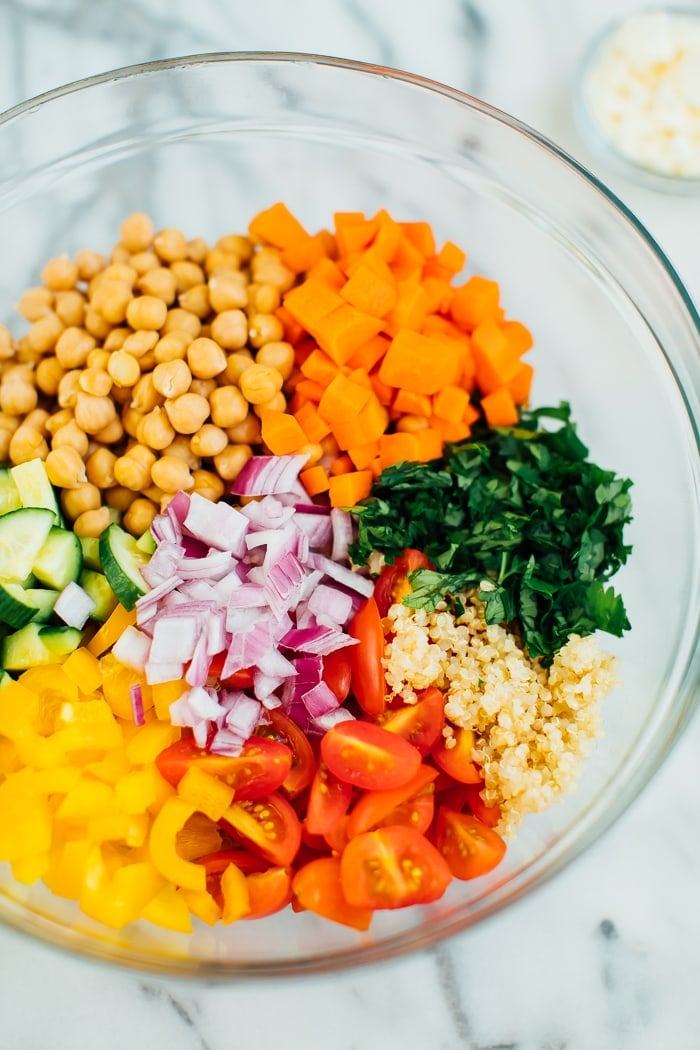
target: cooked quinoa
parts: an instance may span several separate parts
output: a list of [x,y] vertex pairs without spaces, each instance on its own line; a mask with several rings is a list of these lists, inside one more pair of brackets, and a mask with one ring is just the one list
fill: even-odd
[[601,703],[616,682],[614,658],[602,650],[594,637],[572,636],[547,669],[527,655],[515,636],[499,625],[486,625],[481,601],[473,594],[464,597],[466,612],[456,619],[443,605],[431,612],[394,604],[388,612],[389,628],[394,636],[385,649],[384,663],[388,690],[408,703],[416,703],[416,692],[434,685],[445,694],[447,723],[445,734],[449,741],[455,725],[474,731],[473,760],[482,767],[485,783],[482,797],[487,804],[499,804],[503,815],[498,830],[507,834],[513,831],[522,816],[547,809],[563,793],[575,788],[582,763],[601,731]]

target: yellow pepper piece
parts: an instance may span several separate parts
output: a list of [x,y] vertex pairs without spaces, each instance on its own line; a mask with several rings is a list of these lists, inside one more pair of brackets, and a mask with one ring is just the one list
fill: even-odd
[[170,706],[174,702],[189,688],[188,684],[183,680],[169,682],[156,684],[151,687],[155,710],[158,719],[166,722],[170,721]]
[[34,856],[20,858],[12,862],[11,866],[13,877],[22,884],[31,885],[44,876],[49,866],[49,853],[45,852]]
[[153,707],[153,699],[152,688],[146,683],[145,676],[137,671],[126,666],[118,661],[111,653],[107,653],[99,661],[101,679],[104,696],[112,709],[113,713],[127,722],[133,722],[133,711],[130,692],[131,685],[140,685],[144,711],[145,713]]
[[178,793],[184,800],[193,804],[197,809],[214,821],[219,821],[233,801],[234,789],[216,777],[203,771],[192,765],[186,772],[178,784]]
[[235,864],[230,863],[224,871],[221,877],[221,886],[224,902],[221,919],[223,924],[230,924],[250,913],[250,906],[249,893],[245,875]]
[[129,761],[134,765],[144,765],[154,762],[160,752],[181,738],[181,729],[168,723],[158,722],[151,722],[138,728],[126,746],[126,754]]
[[57,820],[71,820],[88,818],[92,816],[116,811],[116,805],[114,791],[107,785],[88,775],[81,777],[73,787],[67,793],[56,811],[55,816]]
[[31,770],[23,770],[9,775],[0,785],[0,860],[13,861],[42,854],[50,849],[52,835],[52,814],[47,800],[38,793]]
[[139,814],[144,813],[152,806],[161,806],[166,799],[174,794],[174,790],[160,775],[154,766],[145,766],[144,768],[129,772],[122,776],[115,784],[115,793],[119,806],[127,814]]
[[214,926],[221,916],[221,910],[212,896],[206,891],[199,892],[190,890],[180,889],[178,892],[186,904],[191,913],[209,926]]
[[49,696],[68,701],[77,701],[79,697],[79,691],[77,686],[64,672],[62,666],[40,666],[28,669],[21,674],[18,681],[25,688],[31,690],[39,697]]
[[142,911],[141,916],[152,923],[177,932],[192,933],[192,924],[189,911],[186,903],[172,884],[167,884],[148,904]]
[[65,843],[51,851],[49,868],[43,877],[44,882],[53,893],[72,900],[78,900],[81,894],[86,874],[89,859],[94,847],[92,843],[85,839],[75,839]]
[[98,847],[91,852],[80,897],[80,906],[87,915],[115,929],[119,929],[138,918],[146,905],[155,897],[162,887],[162,879],[150,862],[138,862],[120,867],[110,876],[109,863]]
[[102,757],[96,761],[85,764],[84,770],[100,780],[112,785],[116,784],[131,771],[132,767],[127,759],[124,747],[118,747],[104,752]]
[[102,675],[99,660],[86,647],[80,647],[70,654],[62,666],[63,674],[69,678],[78,688],[83,693],[91,693],[100,689],[102,685]]
[[118,639],[128,626],[136,625],[136,610],[127,611],[123,606],[118,605],[109,617],[92,638],[87,647],[93,655],[99,656],[112,646]]
[[67,751],[80,751],[96,749],[105,750],[118,747],[123,741],[122,729],[116,720],[109,705],[103,700],[63,703],[58,714],[54,739]]
[[176,847],[176,836],[196,810],[192,805],[177,797],[172,797],[165,802],[162,809],[156,816],[151,829],[150,840],[150,856],[155,866],[168,881],[178,886],[199,891],[206,890],[206,875],[204,867],[185,860],[178,854]]
[[23,764],[16,746],[13,741],[4,736],[0,736],[0,775],[4,775],[10,773],[15,772],[21,768]]
[[87,836],[91,841],[100,843],[110,841],[122,842],[131,847],[139,847],[145,844],[151,822],[147,814],[131,815],[116,813],[91,816],[87,823]]

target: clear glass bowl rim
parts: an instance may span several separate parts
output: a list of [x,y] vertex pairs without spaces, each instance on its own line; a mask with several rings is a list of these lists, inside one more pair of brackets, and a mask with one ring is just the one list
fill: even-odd
[[[684,698],[653,754],[644,755],[620,796],[584,838],[569,841],[550,858],[546,869],[538,868],[511,893],[481,907],[476,915],[467,914],[433,925],[430,929],[412,930],[391,936],[376,944],[311,956],[303,960],[244,962],[189,961],[182,958],[144,960],[138,951],[90,942],[83,936],[49,928],[39,919],[28,928],[26,910],[16,903],[7,914],[0,912],[0,922],[31,939],[84,958],[177,979],[217,981],[318,975],[387,961],[410,952],[427,949],[487,919],[546,883],[591,845],[623,815],[667,757],[700,704],[700,692],[692,688],[693,671],[700,655],[700,623],[695,625],[693,650],[684,669]],[[442,96],[509,127],[581,177],[608,205],[619,212],[636,235],[642,238],[674,286],[694,328],[700,338],[700,314],[676,270],[650,232],[622,200],[582,164],[547,137],[511,115],[471,95],[434,80],[394,68],[354,60],[306,52],[238,51],[202,53],[125,66],[73,81],[27,99],[0,114],[0,135],[4,126],[52,102],[102,85],[172,70],[219,64],[315,64],[402,82]],[[700,454],[700,425],[676,376],[678,385]]]

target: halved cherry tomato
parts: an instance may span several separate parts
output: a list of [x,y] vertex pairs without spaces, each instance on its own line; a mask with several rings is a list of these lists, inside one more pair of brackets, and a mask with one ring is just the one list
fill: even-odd
[[440,740],[445,723],[445,700],[443,694],[437,689],[432,687],[418,694],[418,701],[414,704],[404,704],[397,708],[387,710],[380,720],[382,727],[405,738],[418,749],[423,756],[427,755]]
[[393,564],[384,566],[375,586],[374,595],[381,617],[385,617],[390,607],[394,604],[400,603],[405,596],[410,593],[412,589],[408,577],[409,573],[421,568],[435,568],[428,558],[420,551],[413,549],[406,549],[401,556],[395,559]]
[[352,786],[334,775],[323,762],[320,762],[310,789],[305,824],[309,833],[322,836],[329,833],[347,813],[352,797]]
[[438,771],[422,764],[415,775],[403,787],[384,791],[368,791],[361,796],[350,814],[347,830],[348,837],[352,838],[377,826],[398,807],[421,792],[437,778]]
[[282,788],[289,798],[295,798],[312,782],[316,768],[316,762],[313,750],[306,735],[295,722],[281,711],[275,709],[268,712],[270,726],[262,726],[256,731],[256,735],[279,740],[292,751],[292,764],[290,772],[282,784]]
[[356,907],[347,902],[341,887],[341,861],[334,857],[325,857],[312,860],[299,870],[293,878],[292,887],[294,895],[293,907],[297,910],[306,909],[331,920],[361,931],[368,930],[372,919],[372,907]]
[[351,661],[349,647],[344,647],[327,654],[323,658],[323,667],[322,676],[323,680],[342,704],[349,694],[351,685]]
[[491,871],[502,859],[506,851],[506,843],[494,830],[470,814],[458,813],[441,806],[438,814],[435,840],[437,848],[446,861],[453,875],[460,880],[472,879]]
[[172,744],[156,757],[156,767],[165,780],[176,787],[187,770],[193,766],[221,779],[234,788],[236,801],[260,798],[275,792],[284,782],[292,769],[292,752],[288,746],[276,740],[254,737],[247,741],[239,756],[219,755],[198,747],[191,736]]
[[266,798],[254,800],[236,801],[229,808],[221,823],[226,830],[243,839],[246,845],[274,865],[285,867],[294,860],[301,842],[301,825],[295,811],[287,800],[279,794],[273,794]]
[[487,805],[481,797],[481,792],[484,786],[483,782],[476,784],[471,784],[466,787],[468,804],[474,816],[485,824],[490,827],[496,827],[501,819],[501,810],[499,805]]
[[433,821],[435,809],[435,795],[431,787],[423,792],[400,804],[377,825],[378,827],[407,826],[422,834],[428,831]]
[[252,668],[242,669],[223,679],[222,680],[221,676],[225,663],[227,654],[222,652],[213,656],[209,666],[208,677],[220,679],[221,683],[231,688],[237,688],[241,689],[252,688],[254,680]]
[[340,855],[349,841],[348,826],[348,815],[341,818],[333,827],[330,831],[326,833],[323,837],[327,845],[332,852]]
[[351,677],[353,693],[363,711],[374,718],[383,713],[385,706],[386,689],[384,671],[381,663],[384,647],[384,634],[377,604],[373,597],[369,597],[348,624],[347,631],[354,638],[358,639],[359,644],[349,647],[349,656],[351,664]]
[[465,784],[482,782],[482,776],[479,769],[472,759],[472,751],[474,744],[474,735],[471,730],[457,727],[454,731],[455,744],[450,749],[446,745],[446,741],[439,742],[432,752],[433,759],[440,767],[444,771],[455,780]]
[[259,918],[273,914],[281,910],[289,904],[292,898],[292,877],[289,869],[285,867],[274,867],[262,872],[247,875],[246,880],[249,896],[250,913],[243,917],[247,919]]
[[421,753],[403,738],[372,723],[356,720],[338,723],[324,735],[321,741],[321,755],[328,768],[340,779],[355,786],[369,790],[389,790],[403,786],[415,776],[421,763]]
[[391,909],[434,901],[441,897],[452,878],[448,864],[434,846],[420,833],[409,827],[392,826],[364,833],[350,840],[341,857],[341,880],[343,893],[349,902],[358,908]]
[[438,806],[442,805],[457,812],[463,812],[468,805],[468,788],[472,785],[468,785],[456,782],[446,774],[441,773],[439,779],[435,783],[435,788],[436,798]]

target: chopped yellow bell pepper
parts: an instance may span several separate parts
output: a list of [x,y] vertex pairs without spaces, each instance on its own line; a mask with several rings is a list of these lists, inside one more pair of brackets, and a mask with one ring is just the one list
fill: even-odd
[[166,722],[170,721],[170,706],[174,702],[189,688],[188,684],[183,680],[179,680],[158,684],[151,686],[156,715],[159,719]]
[[181,730],[169,723],[155,721],[138,728],[127,744],[126,749],[127,758],[134,765],[143,765],[154,762],[159,753],[181,737]]
[[50,890],[60,896],[74,900],[79,900],[85,879],[88,863],[94,845],[86,839],[73,839],[51,850],[49,867],[43,879]]
[[128,722],[133,722],[133,711],[130,690],[131,685],[140,685],[144,711],[149,711],[153,706],[153,696],[152,687],[146,683],[145,675],[119,662],[110,652],[99,659],[99,665],[103,692],[105,698],[110,705],[114,714]]
[[34,773],[30,770],[22,770],[8,775],[0,785],[0,860],[13,861],[42,854],[50,849],[52,836],[52,814],[47,799],[38,793],[34,780]]
[[31,885],[44,876],[49,867],[49,851],[37,855],[20,858],[12,862],[11,866],[13,877],[19,882],[27,885]]
[[100,813],[89,818],[87,822],[87,837],[94,842],[122,841],[129,847],[140,847],[145,843],[150,826],[150,818],[144,814],[129,815],[120,813]]
[[160,775],[154,766],[146,766],[141,769],[133,770],[122,776],[115,784],[115,792],[119,805],[124,812],[130,814],[139,814],[144,813],[150,808],[156,805],[160,807],[166,799],[174,794],[174,790]]
[[87,774],[82,776],[66,794],[55,813],[55,819],[60,820],[69,820],[84,819],[96,815],[117,812],[117,807],[113,789],[108,785]]
[[192,805],[177,797],[172,797],[166,801],[154,820],[150,835],[150,856],[155,866],[167,880],[177,886],[199,891],[206,890],[206,875],[204,867],[183,859],[177,852],[176,843],[177,833],[181,831],[187,820],[196,812]]
[[168,883],[163,888],[148,904],[142,911],[142,917],[157,925],[177,932],[192,933],[192,924],[190,914],[186,903],[172,884]]
[[219,906],[212,896],[206,891],[199,892],[190,890],[180,889],[178,892],[186,904],[190,912],[209,926],[213,926],[218,922],[221,917],[221,910]]
[[230,863],[224,871],[221,877],[221,886],[224,902],[221,919],[223,924],[230,924],[250,913],[250,902],[247,882],[244,874],[235,864]]
[[203,813],[214,821],[219,821],[233,801],[234,789],[216,777],[203,771],[195,766],[191,766],[186,772],[178,784],[178,793],[184,800],[193,804],[197,810]]
[[54,737],[66,751],[83,751],[96,749],[105,750],[118,747],[123,741],[123,733],[121,727],[116,720],[109,705],[104,699],[90,701],[80,701],[62,704],[57,716]]
[[92,638],[87,647],[92,654],[98,657],[113,645],[128,627],[136,624],[136,609],[129,611],[119,604]]
[[62,671],[78,688],[83,693],[94,693],[102,687],[103,681],[99,660],[86,647],[80,647],[70,654],[62,666]]
[[90,855],[80,898],[81,908],[86,914],[112,928],[119,929],[128,923],[139,918],[144,908],[162,889],[163,879],[149,862],[127,863],[110,875],[109,864],[100,848],[96,847]]
[[124,747],[118,747],[106,751],[98,761],[85,763],[84,770],[98,779],[110,784],[115,785],[133,769],[127,758]]

